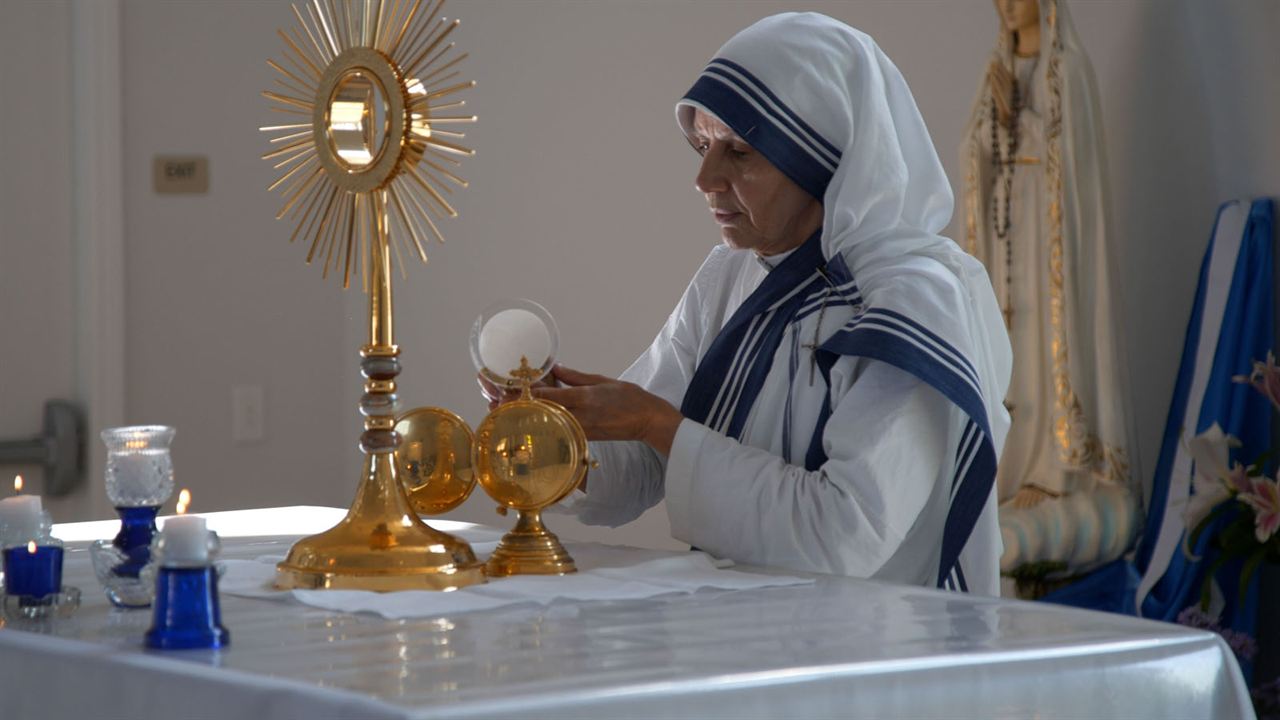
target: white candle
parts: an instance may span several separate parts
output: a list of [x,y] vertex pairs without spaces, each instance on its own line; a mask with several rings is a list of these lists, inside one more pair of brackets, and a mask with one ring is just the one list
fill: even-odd
[[114,466],[117,490],[120,495],[126,497],[146,496],[154,493],[154,487],[157,483],[157,473],[153,462],[154,452],[136,450],[115,455],[111,460]]
[[39,534],[42,517],[42,501],[39,495],[19,495],[0,499],[0,544],[24,542]]
[[539,368],[545,363],[551,351],[551,339],[543,320],[530,311],[520,308],[511,308],[497,313],[488,320],[481,330],[478,343],[481,360],[488,369],[501,375],[506,375],[519,368],[521,356],[526,357],[531,368]]
[[208,548],[209,534],[207,530],[205,517],[179,515],[166,519],[161,532],[164,543],[162,563],[167,566],[195,566],[208,564],[209,559]]

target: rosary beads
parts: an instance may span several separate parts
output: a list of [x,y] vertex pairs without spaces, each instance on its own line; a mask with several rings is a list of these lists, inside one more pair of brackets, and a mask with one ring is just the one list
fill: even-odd
[[1021,97],[1017,80],[1013,78],[1011,83],[1012,97],[1012,117],[1006,132],[1007,141],[1003,146],[999,141],[999,119],[993,90],[990,104],[991,150],[992,163],[997,176],[996,189],[992,204],[992,224],[997,238],[1005,243],[1005,304],[1004,313],[1007,326],[1011,324],[1012,310],[1011,284],[1012,276],[1012,240],[1009,234],[1011,223],[1012,185],[1018,147],[1018,120],[1021,110]]

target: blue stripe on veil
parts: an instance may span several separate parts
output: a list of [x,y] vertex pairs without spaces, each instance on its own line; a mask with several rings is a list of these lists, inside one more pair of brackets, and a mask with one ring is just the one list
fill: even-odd
[[705,107],[813,197],[822,199],[833,174],[833,165],[809,146],[802,144],[787,127],[784,119],[758,104],[743,86],[721,72],[704,72],[683,98]]

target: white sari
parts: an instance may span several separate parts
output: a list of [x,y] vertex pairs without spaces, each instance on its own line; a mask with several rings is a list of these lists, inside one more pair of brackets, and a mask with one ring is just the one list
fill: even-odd
[[764,19],[735,36],[720,50],[676,109],[678,121],[687,133],[695,107],[718,117],[800,186],[824,202],[824,228],[770,268],[749,252],[717,248],[710,254],[656,340],[624,377],[681,407],[684,417],[668,459],[637,443],[595,443],[599,464],[577,509],[583,521],[618,525],[666,496],[674,536],[708,552],[746,562],[995,594],[999,539],[994,494],[995,462],[1009,423],[1002,404],[1010,366],[1009,346],[990,284],[980,264],[938,233],[950,219],[953,197],[923,122],[901,74],[868,36],[822,15],[789,13]]

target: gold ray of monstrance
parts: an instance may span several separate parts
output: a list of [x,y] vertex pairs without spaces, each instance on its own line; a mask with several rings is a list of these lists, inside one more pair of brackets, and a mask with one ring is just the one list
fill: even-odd
[[427,589],[448,590],[484,581],[483,571],[468,543],[425,525],[412,509],[398,476],[394,454],[401,440],[395,431],[396,381],[401,368],[393,331],[391,255],[404,277],[404,257],[414,255],[426,263],[425,238],[443,239],[434,219],[458,215],[444,196],[465,183],[452,169],[473,152],[455,142],[464,135],[451,129],[476,118],[454,114],[464,103],[453,96],[475,84],[459,80],[455,66],[467,56],[447,40],[460,21],[438,18],[444,0],[314,0],[302,8],[292,6],[298,26],[278,32],[284,43],[284,63],[269,60],[278,88],[262,92],[275,104],[270,109],[297,121],[262,128],[279,147],[262,155],[283,173],[268,189],[281,191],[286,201],[277,217],[297,222],[290,241],[308,240],[307,263],[322,262],[322,276],[340,273],[345,288],[357,272],[370,301],[369,343],[360,349],[362,373],[366,379],[360,405],[365,427],[359,442],[365,460],[356,496],[345,518],[329,531],[299,540],[277,569],[277,586],[289,588]]

